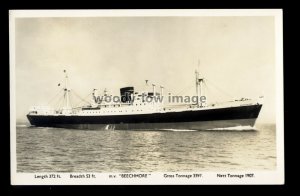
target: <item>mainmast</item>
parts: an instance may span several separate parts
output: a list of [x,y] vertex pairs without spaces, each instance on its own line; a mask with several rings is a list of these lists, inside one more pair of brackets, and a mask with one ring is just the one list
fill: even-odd
[[199,74],[198,70],[195,71],[196,81],[196,90],[197,102],[197,106],[199,107],[203,107],[201,100],[202,92],[203,94],[202,90],[203,92],[202,87],[202,85],[204,81],[204,78],[200,78],[199,75]]
[[153,97],[157,96],[156,95],[156,87],[155,89],[156,85],[154,84],[152,84],[153,88]]

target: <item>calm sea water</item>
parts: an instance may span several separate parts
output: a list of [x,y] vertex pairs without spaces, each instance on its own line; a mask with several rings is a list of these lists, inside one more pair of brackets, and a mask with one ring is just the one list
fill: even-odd
[[51,128],[17,127],[17,172],[160,172],[167,171],[171,172],[176,171],[231,171],[248,170],[272,170],[276,169],[276,134],[274,125],[257,126],[258,131],[142,131],[91,131]]

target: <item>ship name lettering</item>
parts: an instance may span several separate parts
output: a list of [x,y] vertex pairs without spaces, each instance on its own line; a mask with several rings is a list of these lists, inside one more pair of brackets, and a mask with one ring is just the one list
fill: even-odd
[[119,174],[121,178],[147,178],[148,176],[148,174]]

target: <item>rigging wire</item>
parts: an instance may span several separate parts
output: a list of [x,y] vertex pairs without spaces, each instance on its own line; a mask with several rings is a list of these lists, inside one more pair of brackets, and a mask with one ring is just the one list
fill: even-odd
[[72,92],[72,93],[80,99],[81,101],[76,104],[75,103],[75,107],[78,107],[80,103],[81,104],[83,102],[90,104],[90,102],[85,100],[93,93],[89,93],[85,98],[81,98],[73,89]]
[[69,100],[70,108],[72,108],[72,97],[73,97],[70,89],[69,91]]
[[64,90],[62,89],[59,91],[57,91],[59,92],[48,101],[48,105],[52,104],[50,103],[52,102],[56,99],[54,98],[57,98],[59,94]]
[[64,99],[62,98],[60,99],[59,100],[58,105],[56,110],[62,110],[62,106],[64,105]]
[[193,86],[194,85],[190,85],[186,87],[180,91],[178,92],[180,93],[175,94],[177,95],[175,96],[180,95],[187,91],[188,90],[190,90]]
[[205,89],[207,93],[206,95],[207,99],[208,100],[209,100],[207,95],[211,95],[210,96],[215,98],[216,100],[214,101],[218,102],[222,102],[222,101],[219,96],[214,96],[212,92],[206,83],[205,81],[204,83]]
[[[59,108],[59,110],[61,106],[62,108],[61,104],[62,105],[64,101],[64,95],[60,96],[59,95],[57,100],[53,105],[54,108]],[[63,89],[59,92],[64,92],[62,91]]]
[[[213,82],[209,81],[210,85],[211,83],[212,85],[213,86],[222,93],[228,97],[232,99],[235,97],[233,96],[227,92],[226,92],[215,84]],[[208,81],[207,78],[206,81]]]
[[53,106],[55,107],[59,106],[60,102],[62,101],[62,97],[59,97],[59,98],[55,103]]

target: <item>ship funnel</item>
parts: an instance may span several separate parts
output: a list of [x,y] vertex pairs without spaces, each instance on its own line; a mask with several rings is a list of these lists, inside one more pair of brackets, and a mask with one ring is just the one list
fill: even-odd
[[123,103],[131,103],[133,101],[134,87],[125,87],[120,89],[121,101]]

